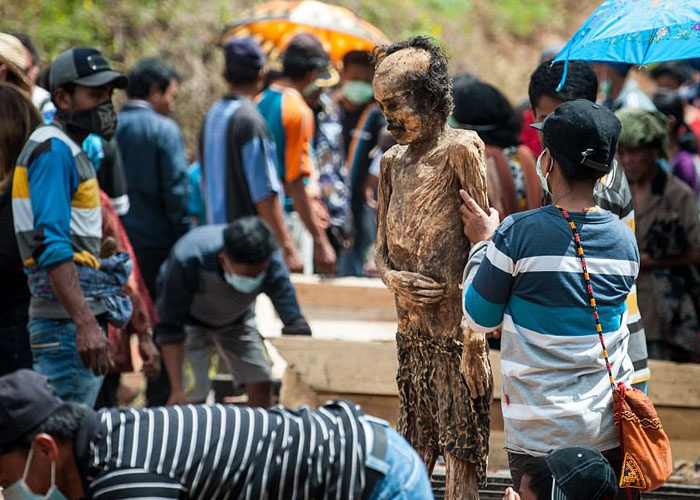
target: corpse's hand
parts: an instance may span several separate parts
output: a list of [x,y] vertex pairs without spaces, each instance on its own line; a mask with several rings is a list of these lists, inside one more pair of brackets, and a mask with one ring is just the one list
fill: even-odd
[[497,210],[491,207],[488,214],[472,199],[466,191],[460,189],[460,195],[464,203],[460,207],[461,216],[464,227],[464,234],[473,244],[482,241],[489,240],[499,224],[499,214]]
[[462,361],[463,364],[462,371],[465,377],[469,392],[471,398],[483,397],[491,393],[493,386],[493,378],[485,339],[481,339],[469,341],[465,345],[465,352],[463,352]]
[[411,301],[417,305],[422,306],[439,303],[444,297],[445,293],[445,285],[439,283],[433,279],[418,273],[406,271],[397,271],[393,270],[386,273],[386,278],[387,286],[396,294]]

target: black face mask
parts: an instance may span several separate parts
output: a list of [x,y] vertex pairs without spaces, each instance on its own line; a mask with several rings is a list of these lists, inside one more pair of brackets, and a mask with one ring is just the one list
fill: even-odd
[[67,130],[72,131],[87,132],[96,134],[102,137],[106,140],[110,140],[113,136],[116,130],[117,120],[117,116],[111,99],[101,103],[94,108],[76,113],[70,113],[59,109],[57,112],[58,118],[65,123]]

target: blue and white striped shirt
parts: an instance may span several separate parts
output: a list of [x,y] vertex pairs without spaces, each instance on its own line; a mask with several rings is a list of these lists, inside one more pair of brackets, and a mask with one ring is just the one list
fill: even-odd
[[[474,246],[465,274],[463,305],[468,324],[474,331],[487,332],[502,326],[501,368],[502,382],[502,407],[505,425],[506,449],[513,452],[541,455],[560,445],[583,444],[606,450],[618,446],[618,438],[612,419],[612,398],[602,352],[584,282],[580,260],[576,252],[571,230],[557,208],[550,206],[510,216],[499,226],[488,245]],[[627,352],[629,337],[626,302],[639,270],[639,253],[634,236],[625,225],[605,210],[570,214],[580,233],[615,381],[631,382],[633,367]]]

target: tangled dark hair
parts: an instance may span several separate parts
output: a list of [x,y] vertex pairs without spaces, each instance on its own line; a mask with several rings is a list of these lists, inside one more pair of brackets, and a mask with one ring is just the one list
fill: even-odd
[[501,92],[491,85],[479,81],[471,75],[463,74],[455,77],[453,81],[454,105],[453,117],[458,123],[460,127],[476,131],[485,144],[505,148],[519,145],[520,120],[509,101]]
[[267,222],[256,216],[247,216],[238,219],[224,229],[223,235],[224,243],[224,251],[233,262],[244,264],[259,264],[268,260],[277,248],[276,240],[273,233]]
[[546,96],[566,102],[578,99],[586,99],[595,103],[597,97],[598,87],[598,79],[590,63],[579,61],[569,61],[567,78],[564,86],[560,92],[555,91],[561,80],[564,68],[564,63],[560,62],[552,64],[551,59],[541,63],[531,75],[528,90],[529,100],[533,109],[537,106],[541,97]]
[[436,112],[445,122],[451,113],[453,108],[452,83],[449,73],[446,56],[441,48],[428,37],[424,36],[418,36],[377,49],[372,56],[375,70],[386,57],[401,50],[414,48],[425,51],[429,54],[430,61],[428,71],[412,71],[404,73],[402,77],[401,86],[410,90],[413,97],[418,107],[418,111],[427,114]]

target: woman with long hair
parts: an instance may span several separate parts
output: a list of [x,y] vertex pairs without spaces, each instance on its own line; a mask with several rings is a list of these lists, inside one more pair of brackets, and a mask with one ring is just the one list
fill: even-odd
[[0,83],[0,277],[0,355],[0,376],[22,368],[32,368],[32,360],[27,329],[29,298],[29,291],[16,241],[12,214],[11,185],[16,160],[32,131],[42,123],[41,116],[32,103],[19,88],[7,83]]

